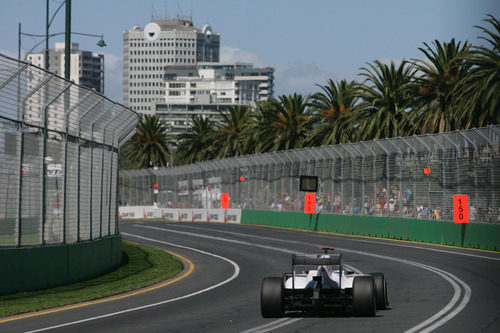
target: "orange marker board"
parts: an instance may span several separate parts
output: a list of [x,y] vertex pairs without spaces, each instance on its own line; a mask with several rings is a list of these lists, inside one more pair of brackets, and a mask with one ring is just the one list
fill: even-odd
[[316,194],[311,192],[306,192],[305,194],[304,213],[307,214],[314,214],[315,210],[315,198]]
[[221,208],[224,209],[229,209],[229,193],[221,193]]
[[453,198],[454,223],[458,224],[459,223],[468,223],[469,221],[469,213],[468,196],[466,195],[454,195]]
[[424,174],[428,175],[431,174],[431,169],[429,168],[424,168]]

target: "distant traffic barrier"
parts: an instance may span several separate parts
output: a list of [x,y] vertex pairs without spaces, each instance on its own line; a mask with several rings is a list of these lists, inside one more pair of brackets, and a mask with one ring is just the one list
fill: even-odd
[[413,219],[391,217],[327,214],[306,214],[299,212],[284,212],[242,209],[241,224],[252,224],[308,230],[339,233],[343,234],[395,239],[401,240],[488,250],[500,251],[500,224],[482,223],[455,224],[448,221]]
[[241,220],[241,209],[208,209],[164,208],[156,208],[153,206],[123,206],[119,208],[119,219],[163,219],[167,221],[182,222],[206,222],[229,223],[235,223],[239,224]]

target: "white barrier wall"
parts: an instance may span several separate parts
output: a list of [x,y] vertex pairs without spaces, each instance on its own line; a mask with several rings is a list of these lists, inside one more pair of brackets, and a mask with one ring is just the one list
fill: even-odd
[[239,224],[241,221],[241,209],[188,209],[166,208],[155,208],[152,206],[123,206],[119,208],[119,219],[149,219],[153,218],[164,219],[168,221],[189,222],[207,222],[230,223],[235,223]]

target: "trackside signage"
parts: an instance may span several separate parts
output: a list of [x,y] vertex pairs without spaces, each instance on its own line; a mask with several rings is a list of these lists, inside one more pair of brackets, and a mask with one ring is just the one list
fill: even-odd
[[453,207],[454,223],[458,224],[461,223],[468,223],[469,221],[469,211],[468,196],[466,195],[454,195],[453,198]]
[[166,208],[154,208],[154,206],[123,206],[119,208],[119,219],[151,219],[155,218],[164,219],[168,221],[183,222],[234,223],[238,224],[241,223],[241,209],[188,209]]

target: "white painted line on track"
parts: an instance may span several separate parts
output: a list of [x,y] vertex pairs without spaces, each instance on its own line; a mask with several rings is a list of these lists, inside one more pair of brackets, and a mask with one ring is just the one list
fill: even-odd
[[262,333],[271,331],[282,327],[293,323],[302,319],[303,318],[281,318],[283,319],[276,320],[274,321],[242,332],[240,333]]
[[[437,313],[428,319],[405,332],[406,333],[413,333],[423,329],[421,332],[429,332],[441,326],[450,320],[463,310],[470,301],[471,293],[470,287],[463,281],[454,275],[450,273],[432,266],[409,260],[360,251],[340,248],[335,248],[340,251],[353,253],[365,256],[369,256],[410,265],[425,269],[434,273],[440,276],[453,286],[454,293],[449,303]],[[223,237],[203,235],[189,232],[143,225],[134,225],[138,227],[160,231],[189,235],[195,237],[211,239],[240,244],[278,251],[288,253],[295,253],[295,251],[266,245],[262,245],[244,241],[229,239]],[[278,241],[287,242],[305,245],[311,245],[308,243],[278,239],[267,237],[253,235],[250,237]],[[249,236],[241,233],[233,233],[231,234],[242,236]],[[462,295],[462,287],[464,291],[464,295]],[[457,305],[461,298],[462,301]],[[427,248],[421,247],[425,250]]]
[[221,282],[206,288],[186,295],[142,306],[102,315],[66,323],[44,328],[33,330],[25,333],[32,333],[46,331],[54,329],[78,324],[114,316],[126,313],[162,305],[195,296],[214,289],[226,284],[235,279],[240,274],[240,269],[237,263],[227,258],[205,251],[181,245],[144,237],[137,235],[125,233],[120,233],[124,235],[158,243],[185,249],[218,258],[230,263],[234,268],[234,272],[231,277]]
[[343,264],[343,267],[358,274],[362,274],[362,271],[358,269],[353,266],[345,264]]
[[[455,255],[498,261],[500,261],[500,257],[495,257],[462,252],[458,252],[450,250],[446,250],[432,247],[430,246],[440,246],[437,244],[427,244],[428,247],[406,244],[397,243],[399,240],[384,241],[385,239],[373,240],[356,238],[356,236],[350,235],[346,235],[340,236],[334,233],[330,235],[327,233],[319,232],[317,233],[309,233],[307,234],[323,237],[335,238],[336,237],[344,239],[348,237],[350,241],[389,246],[410,248],[445,253]],[[243,234],[246,235],[244,236],[262,239],[292,243],[303,243],[296,241],[279,239],[263,236]],[[199,227],[182,225],[183,228],[203,230],[207,230]],[[231,234],[241,236],[241,233],[226,231],[217,231],[224,234]],[[292,231],[299,232],[302,230],[296,230],[282,229],[276,228],[279,230],[288,232]],[[466,251],[472,249],[462,248],[457,248],[456,251]],[[168,227],[177,226],[176,224],[172,224]],[[139,227],[143,225],[135,224]]]
[[[404,244],[400,244],[378,241],[373,241],[361,239],[352,239],[351,241],[367,243],[376,244],[380,244],[398,247],[403,247],[423,250],[430,251],[445,253],[455,255],[471,257],[476,258],[492,260],[496,261],[500,261],[500,258],[496,257],[487,256],[461,252],[457,252],[453,251],[421,246]],[[429,246],[433,246],[430,243]],[[465,247],[463,250],[467,250]]]
[[[428,326],[426,329],[420,332],[430,332],[436,328],[444,324],[463,310],[470,300],[471,294],[471,289],[466,283],[454,275],[450,273],[432,266],[408,260],[360,251],[347,249],[339,249],[340,251],[353,253],[370,256],[382,259],[385,259],[411,265],[422,268],[437,274],[451,284],[454,290],[453,297],[447,305],[437,313],[425,321],[404,332],[407,333],[411,333],[418,332],[418,330]],[[464,289],[465,293],[459,305],[455,308],[454,308],[462,296],[462,288]]]

